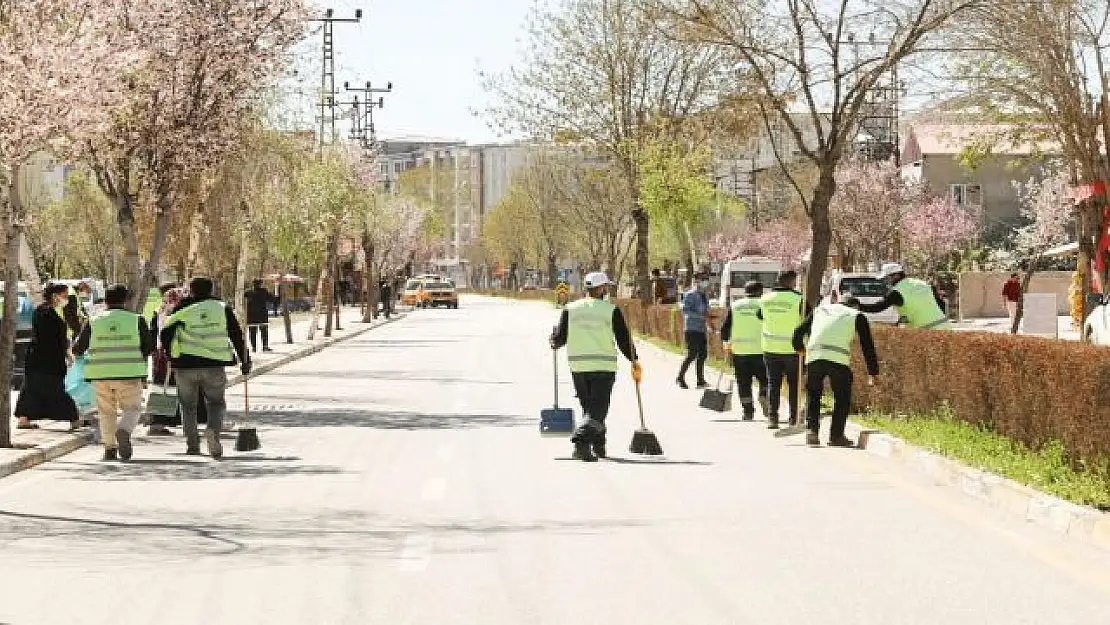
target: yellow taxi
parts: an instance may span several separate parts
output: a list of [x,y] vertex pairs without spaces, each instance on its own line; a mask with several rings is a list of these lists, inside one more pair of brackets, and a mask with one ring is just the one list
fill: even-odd
[[450,282],[446,280],[441,280],[437,281],[428,281],[421,284],[424,295],[424,307],[430,307],[442,306],[458,309],[458,295],[455,286]]
[[417,278],[413,278],[406,281],[403,290],[401,300],[402,305],[417,307],[421,307],[426,301],[426,294],[422,288],[423,280]]

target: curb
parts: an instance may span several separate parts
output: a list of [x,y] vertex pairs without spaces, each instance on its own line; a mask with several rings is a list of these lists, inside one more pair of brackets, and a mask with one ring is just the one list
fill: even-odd
[[[1110,552],[1110,514],[1049,495],[1005,477],[968,466],[947,457],[912,445],[896,437],[849,420],[845,434],[850,438],[856,440],[859,450],[917,474],[929,478],[938,486],[950,488],[1013,517],[1017,517],[1058,534]],[[647,348],[672,357],[678,356],[639,337],[634,337],[638,349]]]
[[962,464],[945,456],[913,446],[898,438],[878,430],[870,429],[849,420],[846,435],[857,440],[860,450],[931,479],[937,485],[954,489],[989,506],[1061,535],[1110,551],[1110,514],[1049,495],[1007,478]]
[[[79,433],[69,435],[52,442],[24,450],[25,454],[15,459],[0,463],[0,479],[45,463],[78,450],[92,441],[92,433]],[[282,356],[253,370],[246,376],[239,374],[228,379],[227,387],[231,387],[242,382],[267,373],[287,364],[317,353],[335,344],[361,335],[369,331],[405,318],[407,313],[393,314],[391,319],[376,323],[369,324],[364,327],[349,331],[343,335],[326,339],[321,342]]]

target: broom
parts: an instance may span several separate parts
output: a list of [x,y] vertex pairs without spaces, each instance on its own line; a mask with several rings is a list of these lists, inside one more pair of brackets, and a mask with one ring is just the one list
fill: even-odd
[[642,399],[640,388],[640,375],[636,374],[634,378],[641,428],[634,433],[630,446],[630,453],[656,456],[663,455],[663,450],[656,435],[651,431],[646,428]]
[[[239,425],[235,448],[237,452],[248,452],[258,450],[261,446],[255,425]],[[243,382],[244,388],[244,421],[249,421],[249,400],[248,379],[244,378]]]

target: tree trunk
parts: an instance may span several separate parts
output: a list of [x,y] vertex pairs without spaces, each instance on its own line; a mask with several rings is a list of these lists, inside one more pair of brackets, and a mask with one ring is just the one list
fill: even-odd
[[547,279],[548,288],[553,290],[556,288],[557,276],[557,267],[556,256],[553,254],[547,254],[547,263],[548,281]]
[[637,197],[636,206],[632,212],[636,233],[635,274],[635,282],[638,293],[638,298],[645,305],[650,304],[652,295],[650,285],[649,250],[650,221],[647,212],[640,206]]
[[201,247],[205,222],[203,202],[197,209],[192,218],[190,223],[189,238],[189,244],[185,264],[185,279],[191,279],[197,270],[200,261]]
[[374,264],[373,260],[375,252],[373,243],[368,231],[364,231],[362,239],[362,246],[364,258],[363,283],[363,300],[362,323],[369,323],[374,319],[376,311],[376,306],[373,295],[376,291],[377,283],[372,282],[373,278],[371,268]]
[[284,326],[287,344],[294,344],[291,317],[289,307],[289,300],[295,292],[295,289],[282,281],[279,291],[281,293],[282,311],[283,322]]
[[1011,328],[1011,334],[1018,334],[1024,313],[1024,294],[1028,291],[1029,285],[1042,257],[1042,253],[1038,252],[1030,261],[1022,281],[1021,288],[1021,295],[1018,300],[1014,319]]
[[124,275],[122,282],[127,285],[131,293],[130,310],[141,313],[145,304],[146,296],[145,290],[140,292],[142,284],[142,273],[132,198],[125,193],[112,198],[116,209],[116,218],[123,246],[124,257],[122,262]]
[[249,222],[249,209],[246,202],[242,202],[240,209],[241,219],[240,224],[241,230],[240,235],[238,261],[236,268],[234,292],[234,302],[240,321],[240,325],[245,329],[247,324],[245,296],[245,283],[247,279],[249,250],[248,238]]
[[835,190],[835,181],[833,168],[828,166],[827,171],[821,171],[809,208],[811,224],[812,242],[808,271],[806,273],[805,301],[812,304],[819,301],[822,281],[827,265],[832,238],[832,232],[829,209]]
[[7,235],[4,257],[3,274],[5,286],[3,308],[3,317],[0,323],[0,392],[0,448],[11,448],[11,417],[12,413],[11,394],[17,314],[19,270],[19,257],[22,216],[21,203],[18,190],[19,167],[14,167],[10,173],[9,190],[5,215],[8,226],[5,230]]

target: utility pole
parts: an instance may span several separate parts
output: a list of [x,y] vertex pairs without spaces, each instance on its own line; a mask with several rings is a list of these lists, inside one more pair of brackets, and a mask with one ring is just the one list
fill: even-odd
[[[363,117],[356,122],[360,136],[351,136],[361,141],[363,148],[368,150],[372,148],[375,142],[375,129],[372,112],[375,107],[380,109],[384,108],[384,97],[380,96],[375,101],[372,95],[376,93],[383,94],[392,92],[392,82],[388,82],[385,89],[373,88],[371,81],[367,81],[364,87],[358,87],[352,88],[348,82],[343,83],[345,91],[363,94],[364,102]],[[358,95],[355,99],[356,109],[356,116],[358,116]]]

